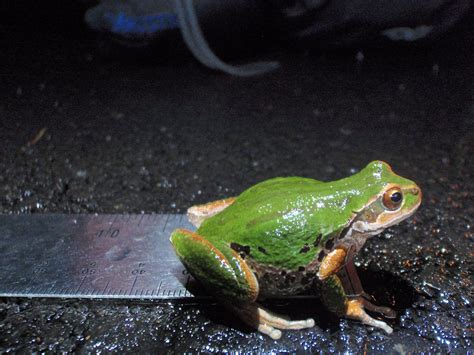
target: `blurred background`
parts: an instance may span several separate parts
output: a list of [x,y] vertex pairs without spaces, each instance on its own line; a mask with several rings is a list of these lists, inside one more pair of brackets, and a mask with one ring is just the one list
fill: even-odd
[[400,316],[391,324],[396,332],[390,337],[354,322],[334,319],[317,304],[275,305],[283,313],[314,309],[318,325],[309,331],[289,332],[276,343],[246,328],[214,303],[194,304],[27,299],[0,299],[0,351],[194,351],[217,352],[229,350],[252,351],[422,351],[449,352],[472,348],[470,332],[472,265],[467,251],[472,248],[472,172],[474,97],[473,9],[470,1],[288,1],[262,2],[229,1],[221,4],[209,1],[47,1],[0,1],[0,213],[183,213],[189,206],[235,195],[257,182],[270,177],[296,175],[329,181],[351,175],[376,158],[389,162],[397,173],[415,180],[424,192],[424,204],[414,218],[370,241],[359,256],[357,265],[366,290],[377,297],[377,303],[393,305]]

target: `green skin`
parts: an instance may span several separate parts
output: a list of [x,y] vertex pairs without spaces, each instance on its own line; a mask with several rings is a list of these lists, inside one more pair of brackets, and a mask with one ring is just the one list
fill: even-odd
[[[297,177],[275,178],[256,184],[240,194],[232,204],[219,213],[205,220],[196,231],[197,238],[192,238],[181,230],[174,231],[170,239],[177,254],[190,272],[213,294],[225,302],[250,302],[259,297],[290,295],[298,293],[308,288],[317,276],[322,258],[338,247],[360,249],[367,237],[380,233],[386,227],[395,224],[411,215],[421,202],[421,195],[414,182],[396,175],[386,163],[376,161],[369,164],[357,174],[332,182],[321,182],[313,179]],[[331,297],[326,303],[341,313],[346,297],[339,284],[329,277],[323,282],[322,291]],[[403,200],[396,210],[390,210],[383,205],[383,195],[390,186],[398,186],[403,192]],[[244,273],[242,262],[253,272],[258,284],[257,296],[248,274]]]

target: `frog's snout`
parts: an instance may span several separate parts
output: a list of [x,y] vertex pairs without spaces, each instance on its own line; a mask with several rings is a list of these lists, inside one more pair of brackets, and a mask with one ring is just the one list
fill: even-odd
[[418,196],[418,202],[419,200],[418,204],[421,204],[422,200],[422,194],[423,196],[421,189],[417,186],[416,185],[417,191],[416,196]]

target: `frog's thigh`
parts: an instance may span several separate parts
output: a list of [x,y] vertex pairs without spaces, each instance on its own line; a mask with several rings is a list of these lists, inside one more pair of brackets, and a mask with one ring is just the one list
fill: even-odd
[[354,299],[349,299],[346,295],[340,279],[337,275],[332,275],[323,281],[323,301],[328,309],[340,316],[344,316],[361,321],[364,324],[382,329],[389,334],[393,332],[392,328],[382,321],[375,320],[366,313],[364,309],[364,301],[362,298]]
[[215,215],[223,210],[229,206],[235,201],[234,197],[229,198],[215,201],[200,205],[190,207],[187,211],[187,215],[188,219],[194,226],[199,227],[203,221]]
[[256,328],[261,332],[275,339],[281,338],[281,331],[277,329],[301,329],[311,327],[315,324],[313,319],[290,321],[259,306],[255,301],[258,295],[258,283],[253,273],[239,255],[229,247],[222,246],[218,249],[208,241],[197,234],[183,229],[177,229],[172,234],[170,239],[180,259],[194,277],[198,280],[240,318],[249,325]]
[[172,234],[170,240],[177,254],[190,273],[209,291],[214,295],[222,299],[231,301],[250,302],[254,301],[258,295],[258,283],[255,276],[238,254],[229,247],[222,245],[218,249],[210,242],[199,235],[190,231],[183,229],[177,229]]

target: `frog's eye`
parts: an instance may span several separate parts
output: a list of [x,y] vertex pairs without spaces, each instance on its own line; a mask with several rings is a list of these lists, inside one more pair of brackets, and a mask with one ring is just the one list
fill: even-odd
[[390,210],[395,210],[399,208],[403,200],[403,195],[401,189],[397,187],[392,187],[385,192],[383,196],[383,203],[386,208]]

